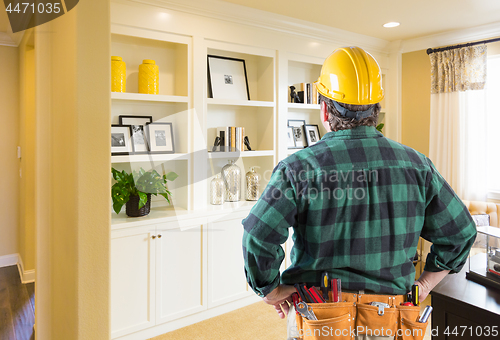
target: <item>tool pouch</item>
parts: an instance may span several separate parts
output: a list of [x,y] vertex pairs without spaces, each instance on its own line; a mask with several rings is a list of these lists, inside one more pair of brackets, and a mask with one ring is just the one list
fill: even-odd
[[[308,340],[334,339],[339,340],[354,340],[355,335],[391,336],[398,340],[422,340],[428,323],[422,323],[416,322],[419,316],[420,306],[399,306],[403,302],[404,296],[378,295],[370,295],[344,294],[344,302],[332,303],[309,303],[318,320],[307,320],[300,315],[296,315],[297,327],[300,337],[297,339]],[[391,308],[385,308],[383,315],[379,315],[379,307],[368,304],[373,301],[381,302],[389,304]]]

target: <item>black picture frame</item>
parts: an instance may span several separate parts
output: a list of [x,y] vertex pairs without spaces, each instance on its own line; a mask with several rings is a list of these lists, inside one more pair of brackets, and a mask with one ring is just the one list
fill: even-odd
[[[171,154],[175,153],[175,145],[173,128],[173,124],[169,122],[152,122],[145,125],[146,134],[148,142],[149,154]],[[157,133],[163,129],[153,129],[157,126],[169,126],[165,130],[164,128],[165,134],[163,135]],[[157,141],[160,139],[163,140],[161,144],[165,143],[165,145],[158,145]],[[155,131],[155,136],[152,136],[152,131]]]
[[[134,150],[132,140],[132,127],[129,125],[124,125],[112,124],[111,127],[111,155],[113,156],[117,156],[130,155],[134,154]],[[115,128],[121,128],[124,132],[128,131],[128,135],[123,135],[123,141],[124,143],[123,148],[129,150],[127,151],[119,151],[117,150],[121,147],[117,145],[113,145],[114,143],[113,135],[120,133],[118,132],[113,132],[114,127]],[[115,139],[120,139],[120,137],[115,137]],[[114,149],[115,151],[112,150]]]
[[[148,116],[130,115],[119,115],[119,124],[122,125],[141,125],[145,126],[147,123],[151,123],[154,121],[153,120],[152,116]],[[132,120],[136,120],[135,122]],[[141,122],[144,121],[144,123]]]
[[[250,100],[250,95],[249,90],[245,59],[241,59],[228,57],[213,55],[207,55],[207,66],[208,88],[208,98],[229,99],[236,99],[229,95],[225,96],[220,94],[220,88],[216,91],[217,93],[215,98],[214,95],[214,84],[217,80],[217,85],[220,81],[219,76],[220,72],[216,72],[215,65],[209,63],[211,59],[216,60],[224,60],[230,63],[238,62],[242,63],[243,73],[239,76],[244,76],[244,83],[246,90],[245,89],[247,100]],[[226,76],[228,75],[224,75],[224,80],[227,81]],[[241,98],[235,98],[238,99],[243,99]],[[219,70],[217,66],[217,71]]]
[[[307,141],[305,135],[305,127],[306,123],[305,120],[288,119],[288,127],[293,127],[294,129],[294,137],[295,143],[296,145],[294,149],[301,149],[307,147]],[[300,132],[300,136],[297,136],[299,132]]]
[[[315,124],[305,124],[304,127],[304,131],[308,145],[309,146],[311,146],[315,144],[320,141],[321,138],[319,130],[319,126]],[[311,134],[312,133],[314,133],[314,139]]]

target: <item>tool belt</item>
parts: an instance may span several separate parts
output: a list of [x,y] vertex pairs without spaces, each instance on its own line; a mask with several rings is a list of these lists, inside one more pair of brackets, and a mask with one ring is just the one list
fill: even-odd
[[[327,303],[308,303],[318,320],[309,320],[296,313],[297,329],[300,335],[297,339],[308,340],[330,339],[343,340],[354,340],[354,336],[366,334],[372,336],[392,336],[397,340],[423,340],[428,322],[422,323],[417,322],[420,310],[419,306],[401,306],[405,299],[403,295],[356,294],[347,292],[342,294],[343,302]],[[374,301],[388,304],[391,308],[380,308],[369,304]]]

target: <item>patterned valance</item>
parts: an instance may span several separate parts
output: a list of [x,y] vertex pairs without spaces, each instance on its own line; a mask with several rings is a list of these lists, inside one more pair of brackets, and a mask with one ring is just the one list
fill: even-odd
[[431,94],[437,93],[463,91],[470,90],[480,90],[484,88],[486,79],[487,45],[478,45],[476,46],[471,46],[437,52],[430,54],[431,68]]

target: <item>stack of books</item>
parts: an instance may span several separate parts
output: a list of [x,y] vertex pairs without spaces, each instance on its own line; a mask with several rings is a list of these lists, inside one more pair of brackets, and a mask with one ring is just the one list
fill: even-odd
[[220,145],[214,150],[221,152],[227,152],[244,151],[245,149],[244,143],[245,131],[245,127],[234,127],[228,126],[230,127],[218,127],[216,135],[220,138]]
[[296,94],[296,99],[292,99],[291,92],[291,86],[289,86],[288,91],[288,102],[293,103],[317,104],[318,104],[318,94],[316,86],[314,83],[299,83],[292,85],[296,88],[294,90]]

